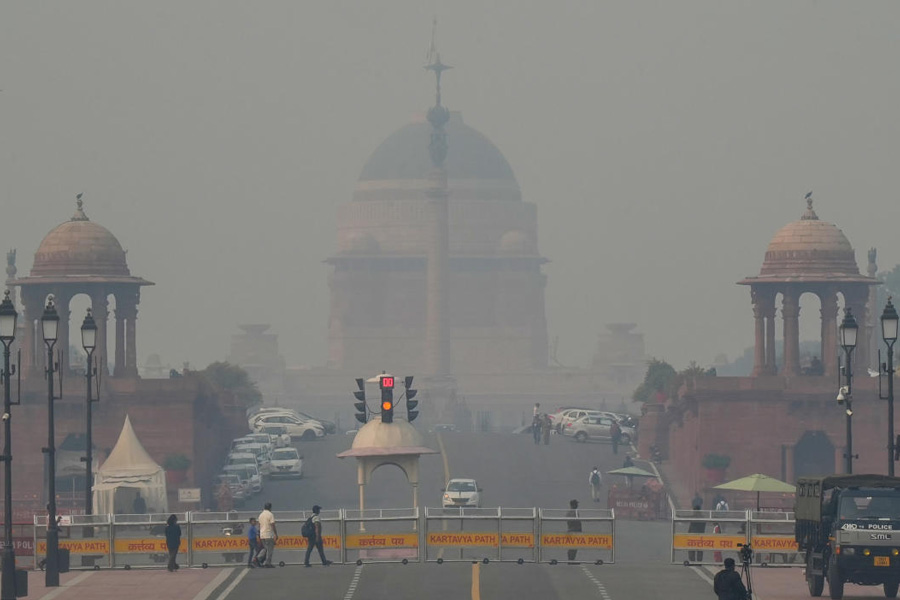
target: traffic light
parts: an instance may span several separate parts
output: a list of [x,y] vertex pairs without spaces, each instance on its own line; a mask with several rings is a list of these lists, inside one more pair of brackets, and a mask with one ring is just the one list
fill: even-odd
[[394,405],[393,398],[394,376],[385,375],[380,378],[380,383],[382,399],[381,406],[381,415],[383,423],[392,423],[393,419],[393,413]]
[[356,419],[361,423],[365,424],[367,421],[367,408],[365,394],[365,383],[363,379],[359,378],[355,380],[359,388],[359,391],[352,392],[357,401],[354,405],[357,412],[355,415]]
[[418,406],[418,401],[414,399],[417,394],[417,390],[411,388],[413,380],[413,376],[407,376],[404,380],[407,410],[408,422],[411,422],[418,416],[419,412],[414,409]]

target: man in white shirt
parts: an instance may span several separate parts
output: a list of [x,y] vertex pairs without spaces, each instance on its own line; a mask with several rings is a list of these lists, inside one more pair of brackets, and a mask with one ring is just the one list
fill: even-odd
[[265,503],[264,508],[257,519],[259,528],[259,536],[266,553],[266,558],[263,566],[266,568],[274,568],[272,561],[275,544],[278,538],[275,522],[275,518],[271,510],[272,506],[271,503]]

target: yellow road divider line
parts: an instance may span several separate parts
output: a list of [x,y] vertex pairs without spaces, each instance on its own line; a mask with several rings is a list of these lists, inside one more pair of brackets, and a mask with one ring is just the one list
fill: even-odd
[[480,563],[474,562],[472,569],[472,579],[471,596],[472,600],[480,600]]

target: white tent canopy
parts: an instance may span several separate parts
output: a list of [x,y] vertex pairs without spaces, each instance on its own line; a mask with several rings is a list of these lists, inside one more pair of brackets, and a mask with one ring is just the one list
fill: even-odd
[[150,456],[142,446],[131,425],[130,418],[126,416],[123,428],[116,444],[109,456],[96,474],[93,490],[93,505],[95,514],[129,514],[134,512],[133,505],[138,492],[145,499],[148,513],[168,513],[165,472]]

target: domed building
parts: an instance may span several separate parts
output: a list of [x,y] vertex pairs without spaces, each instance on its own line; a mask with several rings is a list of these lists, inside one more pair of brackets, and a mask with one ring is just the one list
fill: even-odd
[[[434,167],[428,153],[432,127],[424,116],[417,116],[382,142],[364,164],[351,201],[339,207],[337,218],[337,252],[326,261],[334,268],[330,274],[329,367],[360,372],[380,371],[387,364],[408,373],[426,373],[427,259],[433,229],[425,199],[434,185]],[[548,349],[544,294],[546,279],[540,268],[546,261],[538,251],[536,206],[523,201],[513,170],[499,149],[486,137],[464,122],[461,113],[451,112],[445,127],[448,147],[445,164],[449,238],[445,283],[446,327],[450,350],[450,371],[455,374],[529,371],[548,366]]]
[[[82,294],[87,295],[98,330],[96,356],[108,357],[107,340],[107,323],[110,315],[109,296],[114,297],[115,336],[113,377],[137,377],[136,338],[137,306],[140,300],[140,288],[154,283],[131,275],[126,259],[126,252],[112,233],[86,216],[80,195],[75,212],[70,220],[56,227],[45,236],[35,254],[30,276],[9,282],[21,288],[21,299],[25,309],[23,321],[32,325],[25,328],[23,343],[23,366],[28,374],[43,373],[45,361],[42,340],[36,338],[40,331],[35,325],[40,319],[49,296],[53,296],[56,310],[60,318],[58,336],[61,343],[55,345],[62,354],[62,368],[69,366],[69,344],[80,346],[80,341],[70,340],[70,303],[73,297]],[[75,315],[74,329],[78,332],[84,315]]]
[[[743,279],[739,284],[750,286],[755,320],[755,352],[753,375],[777,375],[775,340],[776,297],[781,294],[784,346],[782,375],[800,375],[799,332],[800,298],[803,293],[814,293],[821,302],[821,358],[824,375],[833,376],[837,371],[838,294],[843,297],[845,307],[850,309],[863,331],[868,319],[867,309],[870,287],[879,283],[875,278],[860,274],[853,247],[840,229],[833,224],[820,220],[812,206],[812,198],[807,196],[807,209],[799,220],[782,227],[769,242],[759,275]],[[857,350],[857,365],[868,365],[868,344],[863,336]]]

